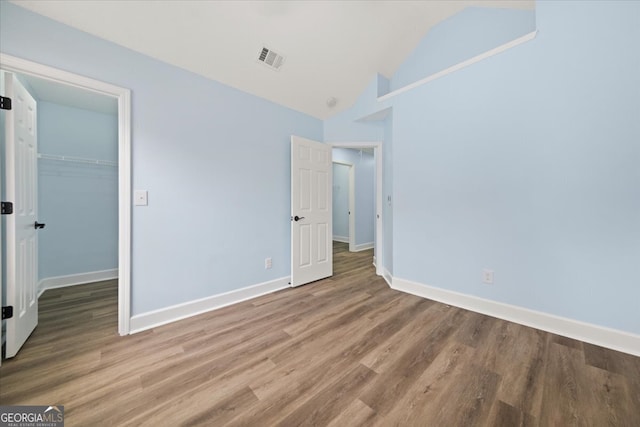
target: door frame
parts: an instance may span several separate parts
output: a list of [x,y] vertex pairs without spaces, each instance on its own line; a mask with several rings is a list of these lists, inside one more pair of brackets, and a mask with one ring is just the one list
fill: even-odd
[[382,189],[383,181],[383,163],[382,142],[376,141],[372,142],[333,142],[329,143],[332,147],[339,148],[352,148],[357,149],[370,148],[374,148],[374,156],[376,164],[375,172],[376,194],[376,225],[375,229],[376,233],[375,239],[374,258],[373,262],[376,268],[376,275],[383,276],[384,244],[382,227],[383,221]]
[[131,308],[130,304],[131,296],[131,131],[131,94],[130,90],[101,81],[9,55],[0,52],[0,69],[10,72],[30,75],[46,80],[86,90],[115,98],[118,103],[118,216],[119,223],[118,242],[118,331],[120,335],[128,335],[130,331]]
[[351,163],[340,161],[332,160],[332,163],[349,167],[348,178],[348,207],[349,211],[348,226],[349,228],[348,235],[349,252],[356,252],[355,233],[355,217],[356,213],[355,200],[355,165]]

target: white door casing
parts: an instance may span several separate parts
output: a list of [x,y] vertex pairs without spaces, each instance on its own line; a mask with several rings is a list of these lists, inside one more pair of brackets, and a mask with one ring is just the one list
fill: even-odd
[[12,109],[5,112],[6,146],[6,198],[13,203],[14,213],[6,216],[6,225],[7,259],[6,266],[7,284],[6,293],[7,299],[6,304],[13,307],[13,317],[6,320],[6,358],[14,357],[38,323],[37,266],[37,232],[35,226],[37,219],[37,118],[36,101],[20,83],[12,73],[5,73],[5,95],[12,100]]
[[384,276],[384,269],[383,265],[384,255],[384,244],[382,224],[383,224],[382,199],[383,180],[382,177],[383,171],[382,142],[369,142],[359,141],[357,142],[335,142],[328,144],[333,147],[361,149],[366,148],[373,148],[376,166],[375,170],[376,178],[376,225],[374,258],[376,267],[376,274],[380,276]]
[[291,136],[291,250],[292,256],[291,285],[295,287],[333,275],[332,220],[332,149],[330,145],[295,136]]
[[349,170],[349,191],[348,195],[349,215],[349,251],[354,253],[356,245],[356,224],[355,220],[356,216],[355,193],[355,165],[351,164]]
[[128,89],[90,78],[19,58],[0,52],[0,67],[3,71],[25,74],[58,83],[113,97],[118,101],[118,193],[118,221],[119,225],[118,240],[118,251],[119,255],[118,268],[118,331],[120,335],[128,335],[130,331],[131,307],[131,267],[132,263],[131,254],[131,186],[132,176],[131,153],[131,93]]

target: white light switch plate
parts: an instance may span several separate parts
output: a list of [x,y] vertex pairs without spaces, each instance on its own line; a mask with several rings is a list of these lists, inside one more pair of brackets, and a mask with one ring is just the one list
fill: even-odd
[[147,206],[148,204],[148,192],[145,190],[135,190],[134,193],[134,205],[139,206]]

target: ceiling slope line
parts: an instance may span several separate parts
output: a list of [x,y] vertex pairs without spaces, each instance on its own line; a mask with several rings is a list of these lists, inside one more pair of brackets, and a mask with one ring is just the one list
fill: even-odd
[[531,40],[535,38],[538,31],[536,30],[511,41],[482,53],[471,58],[440,71],[415,82],[378,97],[376,101],[380,102],[385,101],[405,92],[409,91],[437,79],[474,64],[488,58],[496,55]]

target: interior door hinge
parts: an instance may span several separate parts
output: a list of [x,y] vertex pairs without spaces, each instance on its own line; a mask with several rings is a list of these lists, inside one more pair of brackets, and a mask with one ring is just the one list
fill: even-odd
[[0,210],[2,215],[8,215],[13,213],[13,203],[11,202],[6,202],[2,201],[4,202],[0,202]]
[[0,96],[0,109],[9,110],[13,109],[12,108],[12,103],[10,98],[6,97]]
[[13,306],[5,306],[3,307],[2,308],[2,312],[1,316],[2,320],[7,319],[9,319],[13,317]]
[[11,202],[6,202],[2,201],[4,202],[0,202],[0,210],[2,215],[8,215],[13,213],[13,203]]

